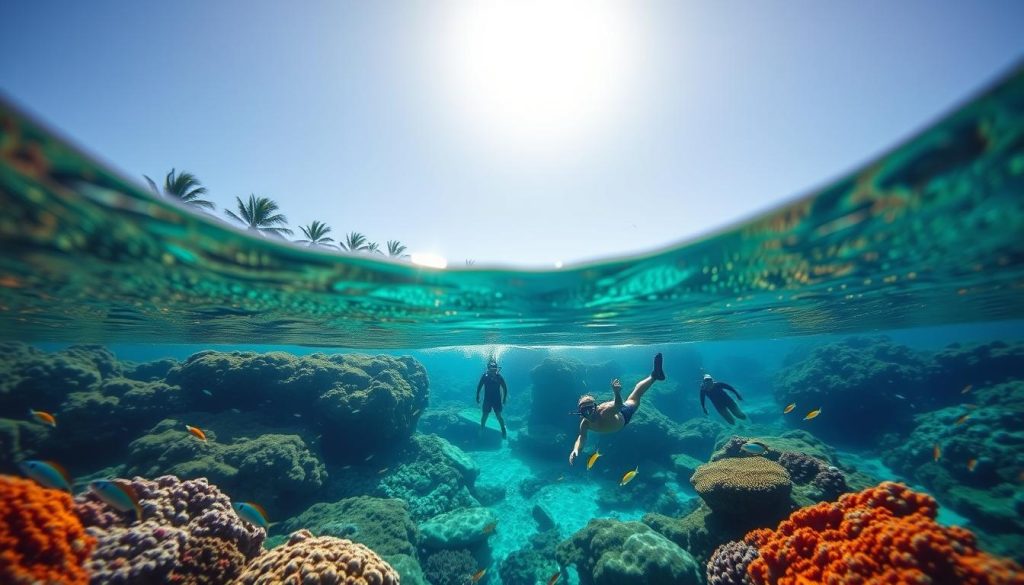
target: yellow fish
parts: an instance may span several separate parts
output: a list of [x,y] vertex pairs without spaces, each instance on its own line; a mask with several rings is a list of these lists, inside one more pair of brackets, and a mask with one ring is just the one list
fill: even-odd
[[590,470],[596,462],[601,455],[600,451],[595,451],[590,457],[587,462],[587,469]]
[[472,575],[471,580],[473,583],[477,583],[485,574],[487,570],[486,568],[482,569],[481,569],[474,574]]
[[941,457],[941,449],[938,443],[936,443],[933,447],[933,459],[936,463]]
[[796,403],[790,403],[790,404],[786,406],[783,412],[783,414],[787,414],[791,412],[795,409]]
[[967,463],[967,467],[968,471],[973,472],[978,462],[976,458],[970,458]]
[[956,420],[954,424],[959,425],[963,424],[970,417],[970,413],[966,413],[961,416]]
[[807,413],[803,420],[810,420],[815,418],[820,414],[822,409],[818,408]]
[[555,573],[551,576],[547,582],[547,585],[555,585],[557,582],[560,576],[561,572],[560,571]]
[[203,442],[207,442],[207,438],[204,432],[200,429],[196,427],[193,427],[189,425],[185,425],[188,432]]
[[630,482],[638,473],[638,467],[633,470],[626,473],[620,482],[620,486],[623,486]]

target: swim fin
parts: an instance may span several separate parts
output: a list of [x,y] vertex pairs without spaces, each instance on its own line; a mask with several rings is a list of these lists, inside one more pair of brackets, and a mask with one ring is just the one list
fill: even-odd
[[654,368],[650,376],[655,380],[665,380],[665,375],[663,369],[663,358],[662,353],[657,353],[654,359]]

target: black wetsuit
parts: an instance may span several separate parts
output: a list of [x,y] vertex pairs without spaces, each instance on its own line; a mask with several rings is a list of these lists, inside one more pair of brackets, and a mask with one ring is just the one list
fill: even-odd
[[706,390],[702,384],[700,398],[702,410],[707,414],[707,410],[705,404],[705,397],[709,397],[715,408],[724,419],[730,424],[734,424],[736,418],[743,419],[747,418],[733,399],[726,394],[725,390],[729,390],[736,394],[737,399],[743,400],[738,392],[729,384],[722,382],[713,382],[710,389]]
[[502,398],[500,390],[504,390],[504,397],[507,398],[507,387],[504,378],[499,374],[490,375],[486,373],[482,375],[478,384],[477,391],[477,399],[479,402],[480,388],[485,388],[484,401],[482,407],[485,414],[493,410],[497,413],[502,413]]

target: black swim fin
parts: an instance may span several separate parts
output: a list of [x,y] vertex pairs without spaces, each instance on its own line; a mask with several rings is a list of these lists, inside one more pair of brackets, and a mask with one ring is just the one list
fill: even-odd
[[663,369],[663,357],[661,353],[657,353],[654,359],[654,368],[650,376],[655,380],[665,380],[665,375]]

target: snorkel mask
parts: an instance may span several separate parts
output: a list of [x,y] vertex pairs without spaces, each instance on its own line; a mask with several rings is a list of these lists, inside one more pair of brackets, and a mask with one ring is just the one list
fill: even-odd
[[585,418],[589,418],[595,414],[597,410],[597,405],[596,401],[588,400],[579,406],[577,412],[570,412],[569,415],[574,415],[581,416]]

